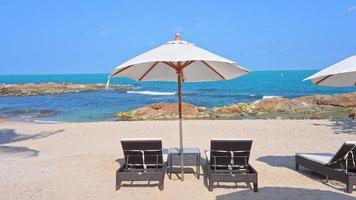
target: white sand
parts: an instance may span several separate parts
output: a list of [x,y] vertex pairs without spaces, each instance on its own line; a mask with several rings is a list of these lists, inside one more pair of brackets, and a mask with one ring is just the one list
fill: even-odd
[[[120,199],[354,199],[356,195],[356,186],[352,195],[343,192],[344,184],[334,181],[325,184],[321,177],[305,170],[297,173],[294,169],[294,156],[296,152],[335,152],[345,140],[356,140],[356,121],[339,122],[324,120],[269,120],[217,121],[206,120],[204,121],[184,121],[185,137],[185,146],[197,146],[202,150],[209,148],[209,140],[216,137],[233,138],[250,138],[254,140],[252,149],[251,162],[259,173],[259,192],[255,193],[243,183],[239,183],[237,188],[234,184],[221,184],[222,187],[216,188],[210,193],[204,185],[204,178],[198,180],[191,174],[186,174],[184,183],[178,180],[175,175],[171,181],[166,175],[164,191],[160,192],[157,186],[145,187],[123,187],[115,192],[115,173],[119,166],[116,160],[123,157],[119,139],[130,137],[159,137],[163,139],[164,147],[178,146],[178,125],[176,121],[108,122],[83,123],[47,124],[24,123],[4,121],[0,123],[0,199]],[[25,139],[23,135],[41,134],[36,137]]]

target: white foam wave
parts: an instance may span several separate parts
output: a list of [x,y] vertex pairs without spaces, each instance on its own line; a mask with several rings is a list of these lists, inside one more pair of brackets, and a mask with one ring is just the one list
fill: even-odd
[[174,95],[177,93],[175,92],[166,92],[150,91],[127,91],[128,94],[140,94],[145,95],[160,96],[165,96]]
[[51,121],[41,120],[34,120],[32,121],[36,123],[47,124],[59,124],[64,122],[55,121]]
[[263,96],[262,99],[269,99],[279,97],[281,96]]

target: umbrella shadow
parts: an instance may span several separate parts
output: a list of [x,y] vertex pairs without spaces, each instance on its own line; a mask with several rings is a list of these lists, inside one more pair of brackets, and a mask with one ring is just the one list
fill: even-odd
[[31,149],[26,147],[12,146],[0,146],[0,158],[9,157],[17,156],[18,157],[27,158],[31,157],[38,156],[39,151]]
[[64,131],[64,129],[59,129],[61,130],[46,132],[41,132],[37,134],[30,135],[15,133],[17,132],[13,129],[0,129],[0,158],[11,157],[17,156],[18,157],[27,158],[31,157],[38,156],[39,152],[39,151],[26,147],[16,146],[8,146],[3,144],[8,144],[21,141],[30,140],[34,140],[48,137],[50,136]]
[[354,200],[355,197],[340,193],[330,191],[326,191],[317,189],[304,189],[300,188],[282,187],[265,187],[259,189],[259,192],[255,193],[252,191],[247,190],[235,192],[230,193],[216,196],[216,200],[234,200],[239,199],[243,200],[244,199],[249,200],[247,199],[263,200],[267,199],[282,200],[288,199],[293,200],[293,199],[297,200],[304,199],[319,199],[326,200],[330,199],[334,200],[335,199]]
[[329,124],[319,124],[315,123],[312,125],[319,126],[324,126],[331,127],[335,134],[356,134],[356,120],[346,119],[333,119],[332,118],[330,126]]
[[62,129],[55,131],[45,131],[35,134],[30,135],[15,133],[17,132],[13,129],[0,129],[0,144],[6,144],[20,141],[29,140],[33,140],[38,139],[45,138],[50,136],[64,131],[64,129]]
[[289,169],[299,173],[313,180],[323,184],[334,189],[341,191],[345,191],[345,184],[342,183],[338,181],[332,180],[327,181],[325,177],[319,174],[314,172],[307,169],[302,166],[300,166],[298,171],[296,171],[295,164],[295,156],[264,156],[257,159],[257,160],[265,163],[273,167],[281,167]]

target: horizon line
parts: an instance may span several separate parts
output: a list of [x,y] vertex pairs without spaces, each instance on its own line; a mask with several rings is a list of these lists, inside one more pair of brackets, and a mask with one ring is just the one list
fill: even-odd
[[[35,75],[77,75],[94,74],[110,74],[110,72],[85,72],[83,73],[79,72],[77,73],[37,73],[19,74],[0,74],[0,76],[18,76]],[[250,74],[251,73],[256,72],[268,72],[272,71],[275,72],[281,71],[279,72],[292,71],[318,71],[322,69],[297,69],[283,70],[277,69],[275,70],[271,69],[269,70],[251,70]]]

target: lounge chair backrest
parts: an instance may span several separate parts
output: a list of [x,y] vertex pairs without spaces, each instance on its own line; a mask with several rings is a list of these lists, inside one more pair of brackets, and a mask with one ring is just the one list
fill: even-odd
[[246,139],[213,139],[212,141],[211,139],[210,160],[210,164],[214,166],[230,166],[228,165],[246,166],[249,164],[249,160],[250,152],[252,144],[252,140]]
[[122,139],[121,142],[125,159],[126,164],[129,166],[142,166],[142,167],[162,165],[163,164],[162,147],[162,140],[158,139]]
[[[356,142],[345,142],[337,152],[334,156],[329,162],[331,165],[332,166],[336,168],[351,169],[356,169],[356,165],[355,161],[356,157]],[[346,160],[347,158],[347,162]]]

